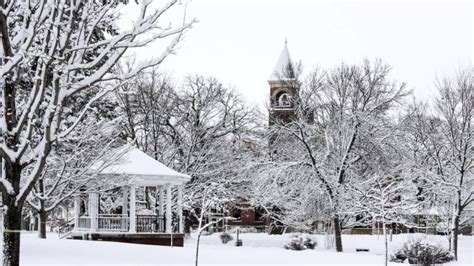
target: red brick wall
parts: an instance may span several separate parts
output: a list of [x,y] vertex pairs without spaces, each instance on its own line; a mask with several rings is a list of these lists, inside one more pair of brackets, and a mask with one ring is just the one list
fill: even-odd
[[250,208],[248,209],[242,209],[241,212],[241,221],[242,221],[241,225],[255,225],[255,212],[254,208]]

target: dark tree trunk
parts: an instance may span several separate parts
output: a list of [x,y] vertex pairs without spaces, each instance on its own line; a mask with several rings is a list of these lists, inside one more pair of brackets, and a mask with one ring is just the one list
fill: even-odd
[[20,255],[20,236],[22,220],[22,212],[24,200],[18,201],[17,196],[20,190],[21,171],[22,169],[20,165],[16,162],[12,163],[4,159],[5,178],[12,183],[12,191],[2,193],[2,197],[3,203],[6,208],[5,214],[3,218],[4,231],[3,236],[3,266],[15,266],[19,265]]
[[333,220],[334,224],[335,243],[337,252],[343,252],[342,239],[341,233],[342,235],[341,225],[338,216],[335,216]]
[[458,258],[458,240],[459,226],[459,222],[460,216],[458,211],[454,219],[453,237],[453,247],[455,259],[457,262]]
[[38,187],[39,193],[41,196],[41,198],[39,198],[39,204],[40,208],[38,212],[39,224],[39,229],[38,227],[39,234],[39,238],[44,239],[46,239],[46,229],[47,217],[48,215],[45,209],[44,190],[44,183],[42,177],[38,182]]
[[448,248],[449,246],[448,250],[451,251],[452,251],[452,233],[448,233],[448,239],[449,245]]
[[146,208],[149,209],[150,209],[152,205],[151,202],[150,191],[149,187],[145,187],[145,196]]
[[[453,237],[453,249],[456,262],[458,259],[458,236],[460,229],[459,230],[460,224],[460,220],[461,216],[464,206],[462,206],[461,196],[461,192],[459,189],[457,192],[457,209],[454,217],[453,226],[452,239]],[[461,172],[461,181],[463,177],[463,172]],[[462,185],[462,180],[461,182],[461,187]]]
[[39,229],[39,238],[44,239],[46,239],[46,229],[48,214],[45,210],[40,210],[39,213],[40,224]]
[[190,235],[191,233],[191,220],[188,214],[187,216],[185,216],[184,228],[184,232],[186,235]]
[[6,214],[5,212],[4,220],[3,249],[3,266],[15,266],[19,265],[20,255],[20,242],[21,218],[22,206],[16,204],[16,197],[7,196],[7,198],[4,193],[4,203],[7,207]]
[[34,216],[33,219],[33,223],[31,228],[29,228],[29,231],[38,231],[39,229],[39,218],[38,216]]

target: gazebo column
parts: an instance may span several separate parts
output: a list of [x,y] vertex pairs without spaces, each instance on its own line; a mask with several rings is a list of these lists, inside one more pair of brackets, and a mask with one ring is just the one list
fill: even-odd
[[126,230],[127,228],[128,220],[128,203],[129,191],[129,187],[125,186],[123,186],[122,189],[123,193],[122,204],[122,220],[121,224],[122,230],[124,229]]
[[90,192],[89,195],[89,207],[90,227],[90,232],[97,232],[98,228],[98,214],[99,200],[98,193],[96,192]]
[[172,205],[172,188],[171,184],[167,184],[166,187],[166,233],[172,233],[172,211],[171,213]]
[[177,203],[178,221],[178,225],[179,233],[183,233],[184,232],[183,213],[182,207],[183,199],[183,186],[181,185],[180,184],[177,188],[177,194],[178,192],[177,199]]
[[129,232],[132,233],[136,233],[136,186],[131,186],[130,189],[130,221]]
[[80,196],[75,196],[74,199],[74,230],[77,230],[79,227],[80,209],[81,205],[81,201]]
[[163,216],[164,214],[164,189],[162,185],[160,186],[159,187],[159,204],[158,215]]

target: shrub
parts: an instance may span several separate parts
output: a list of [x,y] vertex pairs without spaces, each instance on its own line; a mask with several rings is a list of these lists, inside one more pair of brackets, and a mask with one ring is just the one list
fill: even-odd
[[402,248],[401,248],[393,253],[390,258],[390,261],[395,262],[404,263],[407,259],[409,264],[420,264],[422,265],[439,264],[445,263],[453,260],[454,256],[448,251],[442,247],[436,244],[432,244],[425,239],[413,239],[405,243]]
[[285,247],[285,249],[300,251],[298,250],[314,249],[317,245],[316,241],[309,236],[304,234],[296,234],[291,237],[287,242],[284,247]]
[[223,244],[227,244],[229,241],[233,240],[233,239],[232,235],[226,232],[223,232],[220,236],[220,238]]

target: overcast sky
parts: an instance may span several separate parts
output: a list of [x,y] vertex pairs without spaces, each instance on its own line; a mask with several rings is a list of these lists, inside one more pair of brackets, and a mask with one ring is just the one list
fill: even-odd
[[[417,98],[429,98],[433,93],[433,82],[436,76],[443,76],[453,72],[461,66],[467,66],[473,62],[473,4],[469,1],[458,2],[401,1],[394,2],[380,1],[325,1],[213,0],[191,0],[188,5],[187,17],[199,20],[181,44],[177,55],[167,59],[162,69],[172,74],[177,82],[187,73],[197,73],[215,76],[226,85],[231,85],[253,103],[264,105],[269,93],[267,81],[283,47],[285,38],[288,38],[288,47],[293,60],[301,60],[306,72],[317,66],[327,68],[336,66],[342,62],[351,63],[359,63],[365,58],[371,59],[380,58],[393,67],[393,78],[400,81],[406,81],[409,87],[414,89]],[[140,57],[152,55],[157,48],[152,46],[141,50],[136,54]]]

